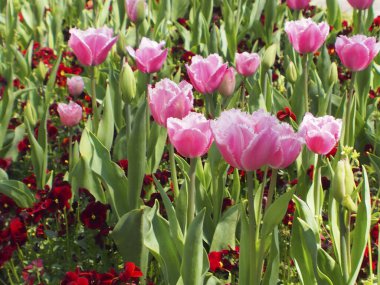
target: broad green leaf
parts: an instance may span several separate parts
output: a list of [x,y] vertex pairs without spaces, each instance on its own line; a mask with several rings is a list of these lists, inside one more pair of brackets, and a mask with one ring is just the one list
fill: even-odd
[[161,160],[164,150],[167,138],[167,133],[166,128],[164,128],[155,123],[154,122],[151,126],[149,140],[147,147],[147,173],[154,173],[157,169],[161,161]]
[[271,247],[269,253],[268,261],[268,265],[265,271],[263,282],[263,285],[267,285],[276,284],[279,278],[280,258],[279,237],[278,229],[276,226],[273,231],[272,235],[270,238],[272,239],[271,243]]
[[18,207],[23,208],[28,208],[32,206],[35,201],[34,195],[33,194],[31,190],[23,183],[19,181],[13,180],[0,180],[0,193],[4,194],[10,198],[15,202]]
[[111,97],[110,92],[110,85],[108,85],[107,84],[106,95],[103,101],[104,106],[103,111],[102,117],[100,121],[97,135],[99,139],[105,147],[109,150],[111,149],[113,141],[114,133],[114,118]]

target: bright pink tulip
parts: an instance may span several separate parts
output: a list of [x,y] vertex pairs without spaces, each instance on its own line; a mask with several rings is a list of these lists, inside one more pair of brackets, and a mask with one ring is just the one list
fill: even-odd
[[146,1],[144,0],[126,0],[125,2],[125,6],[128,17],[132,22],[136,22],[143,19],[145,15]]
[[353,8],[361,10],[369,9],[372,5],[374,1],[375,0],[348,0],[348,1]]
[[189,76],[191,82],[195,89],[199,92],[203,94],[211,94],[217,90],[221,83],[224,77],[224,75],[227,69],[227,64],[225,63],[223,64],[222,58],[216,54],[210,54],[207,58],[203,58],[198,55],[192,57],[192,62],[190,66],[186,65],[187,72]]
[[338,55],[342,62],[345,66],[353,71],[360,71],[366,69],[380,50],[380,43],[376,43],[376,37],[367,37],[363,35],[356,35],[350,38],[343,36],[339,36],[336,41],[335,46],[336,51]]
[[182,119],[174,118],[169,118],[167,121],[167,125],[168,133],[170,141],[179,153],[183,156],[189,158],[199,157],[205,154],[209,149],[212,143],[213,139],[210,127],[210,122],[201,114],[192,112]]
[[228,68],[224,75],[223,79],[218,89],[219,93],[220,93],[224,96],[228,97],[232,95],[233,95],[235,89],[236,81],[235,74],[235,70],[233,67],[229,67],[231,68]]
[[217,146],[225,160],[232,166],[247,171],[252,171],[260,168],[270,162],[270,158],[276,150],[277,142],[277,135],[274,129],[278,125],[278,120],[274,117],[262,110],[257,111],[252,114],[248,114],[236,109],[232,109],[227,111],[222,112],[221,116],[216,120],[211,122],[211,128]]
[[285,22],[285,30],[288,36],[289,40],[293,47],[297,52],[302,54],[309,53],[313,53],[317,51],[322,45],[325,41],[329,33],[329,25],[325,22],[317,24],[312,19],[309,18],[296,21]]
[[303,141],[304,141],[299,135],[295,133],[293,129],[288,123],[282,123],[277,125],[274,129],[276,133],[277,141],[277,146],[275,150],[270,157],[269,161],[269,165],[273,168],[278,169],[282,169],[287,167],[295,161],[299,155],[302,149]]
[[304,9],[308,7],[311,0],[287,0],[286,2],[289,8],[295,10],[300,10]]
[[162,67],[167,57],[168,49],[162,49],[165,44],[165,40],[158,43],[145,37],[143,37],[140,44],[138,49],[136,51],[131,47],[128,46],[127,49],[128,53],[136,60],[137,67],[141,72],[146,73],[153,73],[159,71]]
[[238,73],[246,77],[253,75],[257,70],[261,62],[260,57],[257,53],[252,53],[244,52],[242,53],[236,53],[235,57],[236,65],[236,69]]
[[81,64],[87,66],[95,66],[100,64],[104,62],[108,54],[112,47],[116,42],[118,37],[112,37],[113,33],[112,29],[105,27],[96,29],[90,28],[84,31],[74,28],[70,29],[70,33],[71,35],[68,44],[70,48],[71,48]]
[[60,118],[62,124],[69,127],[77,125],[81,120],[82,118],[82,107],[76,103],[70,100],[69,104],[61,103],[58,104],[57,110],[59,114]]
[[68,90],[70,95],[74,96],[78,96],[83,93],[84,87],[84,82],[82,77],[80,76],[74,76],[72,77],[67,79],[67,84]]
[[150,110],[153,117],[157,123],[162,126],[166,127],[167,123],[167,119],[171,117],[181,119],[189,114],[193,106],[193,97],[192,90],[193,86],[185,81],[180,82],[178,85],[172,81],[168,79],[164,79],[156,84],[153,89],[150,85],[148,88],[148,98]]
[[329,153],[335,146],[339,140],[341,131],[342,123],[341,119],[335,119],[334,117],[326,115],[326,116],[316,118],[310,113],[306,113],[301,124],[299,129],[299,133],[304,139],[309,150],[313,152],[321,155],[325,155]]

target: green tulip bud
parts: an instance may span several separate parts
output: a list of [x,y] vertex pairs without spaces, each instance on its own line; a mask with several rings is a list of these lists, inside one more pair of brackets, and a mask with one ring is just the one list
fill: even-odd
[[35,109],[30,102],[27,102],[27,103],[24,109],[24,113],[26,118],[31,126],[35,126],[37,122],[37,114]]
[[351,196],[353,192],[353,191],[356,187],[354,178],[354,174],[353,174],[351,165],[348,160],[349,159],[345,159],[345,165],[344,163],[345,169],[345,194],[349,196]]
[[146,15],[146,5],[145,1],[138,1],[138,3],[136,5],[136,13],[137,17],[136,19],[136,23],[140,23],[145,19]]
[[295,83],[297,81],[298,75],[297,70],[293,62],[291,61],[288,66],[286,70],[286,77],[291,83]]
[[217,26],[214,24],[211,29],[210,42],[210,53],[218,53],[218,51],[220,43],[220,32]]
[[122,58],[127,56],[126,45],[127,47],[126,37],[124,33],[120,33],[119,36],[116,47],[117,47],[117,51],[118,55]]
[[330,67],[328,80],[330,85],[338,82],[338,68],[336,63],[334,63],[336,62],[332,63]]
[[135,78],[134,73],[128,63],[126,62],[123,67],[120,74],[119,79],[120,90],[121,90],[123,101],[128,104],[132,102],[136,95],[136,82]]
[[346,195],[345,185],[346,187],[345,180],[346,176],[345,172],[345,164],[344,160],[340,160],[337,164],[334,175],[332,181],[332,185],[333,197],[341,204],[343,200]]
[[36,72],[37,77],[40,81],[44,81],[46,77],[46,75],[48,71],[48,69],[45,64],[41,61],[40,61],[37,67]]
[[266,71],[268,70],[274,65],[277,51],[277,45],[275,44],[273,44],[269,47],[268,47],[263,56],[262,59],[261,65],[262,65],[264,71]]
[[357,212],[357,206],[349,195],[346,195],[343,200],[341,204],[342,204],[342,206],[349,210],[353,212]]

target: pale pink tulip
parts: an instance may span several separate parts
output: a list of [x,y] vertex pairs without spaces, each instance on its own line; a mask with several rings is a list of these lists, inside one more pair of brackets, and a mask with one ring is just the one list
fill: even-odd
[[366,69],[371,63],[380,50],[380,43],[377,43],[375,37],[367,37],[363,35],[356,35],[350,38],[343,36],[339,36],[336,41],[335,46],[336,51],[343,64],[345,66],[353,71],[360,71]]
[[82,107],[76,103],[70,100],[69,104],[61,103],[58,104],[57,110],[59,114],[60,118],[62,124],[69,127],[77,125],[81,120],[82,118]]
[[187,72],[189,76],[191,82],[195,89],[199,92],[203,94],[211,94],[217,90],[221,83],[224,77],[224,75],[227,69],[227,64],[223,63],[222,59],[219,55],[215,54],[210,54],[207,58],[203,58],[198,55],[192,57],[192,62],[190,66],[186,65]]
[[149,105],[151,113],[157,124],[166,127],[168,118],[172,117],[176,118],[181,119],[189,114],[193,106],[193,97],[192,90],[193,86],[185,81],[180,82],[178,85],[172,81],[168,79],[164,79],[156,84],[153,89],[150,85],[148,88],[148,97]]
[[131,20],[129,21],[136,22],[141,21],[144,17],[145,16],[146,2],[145,0],[126,0],[125,2],[125,6],[128,17]]
[[78,96],[81,95],[84,89],[84,82],[82,77],[80,76],[74,76],[72,77],[67,79],[67,84],[68,90],[70,95],[74,96]]
[[269,159],[269,165],[273,168],[278,169],[282,169],[287,167],[295,161],[299,155],[302,149],[302,146],[304,141],[299,135],[295,133],[293,129],[288,123],[282,123],[277,125],[274,129],[276,133],[277,141],[277,145],[276,149],[272,154]]
[[226,161],[232,166],[247,171],[252,171],[260,168],[265,165],[269,164],[271,156],[277,151],[277,134],[274,129],[278,124],[278,120],[268,113],[261,110],[257,111],[252,114],[248,114],[236,109],[232,109],[227,111],[222,112],[221,116],[216,120],[211,122],[211,127],[217,147]]
[[104,62],[113,45],[116,43],[118,37],[113,37],[113,30],[107,27],[97,28],[99,29],[90,28],[84,31],[79,29],[73,28],[69,31],[71,35],[68,44],[70,48],[71,48],[81,64],[87,66],[95,66],[100,64]]
[[300,10],[304,9],[308,7],[311,0],[287,0],[286,2],[289,8],[295,10]]
[[135,51],[133,48],[128,46],[127,49],[128,53],[136,60],[137,67],[141,72],[146,73],[153,73],[159,71],[162,67],[167,57],[168,49],[162,49],[165,45],[165,40],[158,43],[145,37],[143,37],[140,44],[138,49]]
[[373,4],[374,0],[348,0],[348,1],[353,8],[361,10],[369,9]]
[[246,77],[253,75],[257,70],[261,62],[260,57],[257,53],[252,53],[244,52],[242,53],[236,53],[235,57],[236,65],[236,69],[238,73]]
[[212,143],[213,139],[210,127],[210,122],[201,114],[192,112],[182,119],[172,118],[167,119],[167,125],[168,133],[170,141],[176,149],[178,153],[185,157],[190,158],[200,157],[206,153],[209,149]]
[[306,113],[301,124],[299,129],[299,133],[304,139],[309,150],[313,152],[321,155],[325,155],[329,153],[335,146],[339,140],[341,132],[342,123],[341,119],[336,119],[333,117],[328,115],[321,117],[316,118],[310,113]]
[[223,95],[224,96],[228,97],[232,95],[233,95],[235,88],[236,82],[235,73],[235,69],[231,67],[229,68],[228,68],[218,89],[219,93]]
[[310,53],[314,53],[322,46],[326,39],[329,33],[329,25],[325,22],[317,24],[312,19],[309,18],[296,21],[285,22],[285,31],[287,34],[290,42],[295,50],[299,53],[303,54]]

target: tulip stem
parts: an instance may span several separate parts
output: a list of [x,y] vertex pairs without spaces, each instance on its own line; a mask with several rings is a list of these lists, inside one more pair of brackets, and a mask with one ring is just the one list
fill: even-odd
[[314,170],[313,177],[313,181],[314,201],[314,208],[315,206],[314,212],[316,221],[318,226],[320,225],[320,220],[321,210],[320,212],[321,206],[321,199],[322,201],[321,192],[321,173],[320,160],[318,154],[315,154]]
[[73,157],[72,150],[72,134],[70,126],[68,129],[69,135],[69,163],[68,161],[69,169],[69,181],[70,181],[72,166],[72,155]]
[[256,263],[256,223],[255,219],[254,198],[254,194],[253,173],[250,171],[246,172],[246,176],[248,203],[249,225],[249,260],[250,258],[249,267],[250,276],[249,279],[251,285],[256,284],[256,280],[260,280],[260,277],[255,275]]
[[130,137],[131,131],[131,112],[129,103],[126,103],[125,106],[125,112],[126,128],[126,132],[127,144],[128,142]]
[[92,95],[91,93],[92,104],[93,122],[93,131],[96,135],[98,128],[99,120],[99,116],[97,108],[96,88],[96,77],[95,79],[96,68],[97,67],[93,66],[91,68],[91,89]]
[[309,111],[308,88],[308,54],[304,54],[303,63],[304,88],[304,101],[305,107],[304,105],[305,111],[305,113]]
[[277,179],[278,170],[276,169],[272,169],[272,174],[271,176],[269,188],[267,200],[265,207],[265,212],[266,212],[270,205],[271,205],[275,191],[276,187]]
[[188,190],[188,210],[187,215],[188,213],[187,221],[188,228],[190,226],[194,218],[195,210],[195,194],[196,196],[195,189],[195,181],[196,175],[195,177],[196,172],[197,158],[191,158],[190,161],[189,177],[190,179],[190,186]]
[[174,197],[177,198],[179,194],[179,188],[178,184],[176,167],[174,153],[174,148],[172,144],[170,142],[169,144],[169,156],[171,172],[171,177],[173,185],[173,189]]
[[344,133],[344,140],[343,140],[345,145],[350,146],[350,135],[351,137],[350,130],[350,123],[351,115],[352,103],[354,100],[353,96],[354,96],[355,85],[356,73],[352,71],[352,74],[350,86],[350,90],[347,96],[346,101],[346,105],[345,112],[346,110],[345,116],[343,130],[344,130],[343,135]]
[[348,282],[349,276],[348,257],[347,246],[347,238],[346,240],[347,230],[348,230],[345,224],[345,210],[343,206],[339,206],[339,213],[340,233],[340,237],[341,257],[342,262],[341,267],[341,269],[343,273],[344,282],[345,284]]

